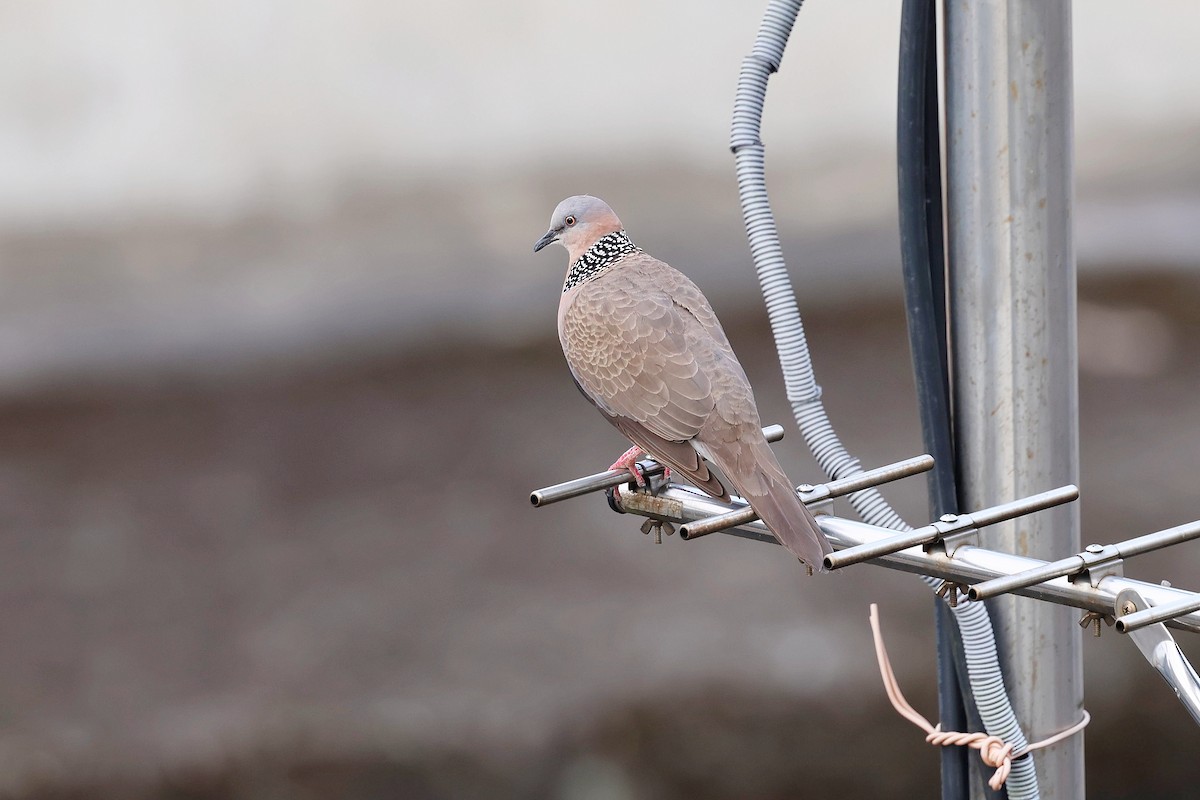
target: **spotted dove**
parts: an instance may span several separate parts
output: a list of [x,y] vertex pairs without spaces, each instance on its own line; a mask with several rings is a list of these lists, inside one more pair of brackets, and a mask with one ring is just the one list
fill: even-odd
[[730,493],[708,466],[714,464],[787,549],[814,569],[821,569],[823,557],[833,549],[795,492],[764,437],[750,384],[706,298],[688,277],[633,245],[612,209],[598,198],[584,195],[567,198],[553,211],[549,231],[535,244],[534,253],[556,241],[568,249],[569,265],[559,306],[558,327],[563,352],[578,388],[635,446],[611,467],[628,469],[642,482],[634,464],[643,451],[714,497],[728,501]]

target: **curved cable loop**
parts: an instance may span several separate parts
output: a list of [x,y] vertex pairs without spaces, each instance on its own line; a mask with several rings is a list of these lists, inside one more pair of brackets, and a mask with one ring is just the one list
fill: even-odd
[[[760,137],[762,112],[769,75],[777,69],[801,4],[800,0],[771,0],[762,20],[751,54],[742,63],[734,106],[731,136],[740,201],[751,251],[773,333],[790,404],[800,432],[824,473],[836,479],[862,472],[860,465],[841,444],[820,400],[805,333],[768,198],[765,179],[765,150]],[[963,639],[969,683],[986,730],[1020,751],[1027,744],[1008,698],[999,664],[989,613],[983,603],[968,603],[950,607]],[[898,530],[911,529],[874,487],[851,495],[849,501],[866,522]],[[1012,800],[1031,800],[1040,796],[1032,759],[1018,759],[1006,784]],[[923,575],[926,584],[935,589],[942,581]]]
[[942,731],[940,725],[934,726],[908,703],[900,689],[889,659],[882,636],[877,604],[871,603],[870,608],[870,621],[878,664],[886,693],[896,711],[915,725],[926,732],[926,742],[936,746],[968,746],[979,751],[984,764],[996,770],[988,782],[992,789],[998,791],[1006,782],[1012,770],[1014,761],[1034,750],[1049,746],[1082,730],[1090,721],[1090,714],[1084,709],[1080,721],[1058,733],[1032,744],[1025,744],[1019,748],[997,736],[976,732],[971,733]]

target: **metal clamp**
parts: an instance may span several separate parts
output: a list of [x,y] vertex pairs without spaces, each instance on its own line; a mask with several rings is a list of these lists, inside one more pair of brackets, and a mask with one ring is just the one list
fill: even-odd
[[[1112,546],[1089,545],[1084,552],[1052,562],[1037,568],[979,583],[969,588],[968,597],[973,601],[987,599],[1002,594],[1067,575],[1084,575],[1092,570],[1111,565],[1122,560],[1120,551]],[[1093,586],[1097,582],[1089,581]]]
[[1173,608],[1191,604],[1191,610],[1198,608],[1200,604],[1191,599],[1158,607],[1151,607],[1138,591],[1132,588],[1121,590],[1116,599],[1117,629],[1129,634],[1142,654],[1172,688],[1178,698],[1196,722],[1200,724],[1200,678],[1180,650],[1170,633],[1162,623],[1154,618],[1170,619],[1163,613],[1172,612],[1175,616],[1185,611],[1177,611]]
[[969,591],[970,600],[980,600],[1024,588],[1063,576],[1073,576],[1077,579],[1084,578],[1094,587],[1104,578],[1122,574],[1124,559],[1200,537],[1200,520],[1106,546],[1089,545],[1085,551],[1033,569],[976,584]]
[[1143,608],[1135,604],[1132,608],[1128,606],[1122,607],[1118,598],[1117,612],[1123,614],[1116,624],[1117,630],[1122,633],[1133,633],[1140,629],[1151,625],[1165,622],[1200,609],[1200,595],[1192,598],[1187,598],[1174,602],[1156,606],[1147,605]]
[[946,515],[936,522],[892,537],[842,550],[825,557],[824,564],[827,569],[835,569],[893,553],[920,545],[928,551],[943,548],[950,555],[963,537],[983,527],[1075,500],[1080,495],[1076,486],[1069,485],[1035,495],[966,514]]

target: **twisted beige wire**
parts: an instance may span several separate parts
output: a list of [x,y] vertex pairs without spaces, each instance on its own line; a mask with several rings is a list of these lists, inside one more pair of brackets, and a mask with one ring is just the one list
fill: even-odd
[[[936,746],[968,746],[979,751],[984,764],[996,770],[988,782],[993,790],[999,790],[1005,782],[1011,770],[1011,763],[1014,756],[1012,745],[995,736],[979,733],[943,732],[939,725],[934,726],[908,703],[899,688],[882,637],[877,604],[871,603],[870,608],[870,619],[877,658],[885,690],[896,711],[918,727],[926,731],[926,742]],[[1080,721],[1067,729],[1026,747],[1018,756],[1051,745],[1080,731],[1090,722],[1090,714],[1084,710]]]

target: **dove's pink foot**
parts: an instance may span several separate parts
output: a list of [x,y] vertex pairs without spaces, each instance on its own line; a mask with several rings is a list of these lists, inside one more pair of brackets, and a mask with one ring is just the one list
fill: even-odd
[[[615,462],[610,466],[608,470],[628,470],[639,487],[644,487],[648,484],[637,462],[647,453],[640,448],[636,446],[629,449]],[[662,475],[664,482],[670,478],[671,470],[664,466]],[[615,487],[611,491],[619,499],[619,487]]]
[[641,448],[634,446],[629,449],[610,466],[608,470],[625,470],[629,471],[639,487],[644,487],[646,483],[645,479],[637,465],[638,460],[646,454]]

